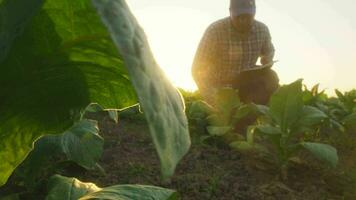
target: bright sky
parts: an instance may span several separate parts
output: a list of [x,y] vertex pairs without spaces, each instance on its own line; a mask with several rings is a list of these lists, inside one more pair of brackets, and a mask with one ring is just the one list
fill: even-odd
[[[310,86],[321,82],[321,87],[327,89],[328,93],[333,93],[333,89],[349,90],[356,87],[356,14],[354,10],[356,6],[356,0],[300,0],[296,1],[276,0],[257,0],[257,14],[256,19],[265,23],[269,27],[276,50],[275,60],[279,60],[274,67],[280,77],[282,83],[289,83],[300,78],[304,78],[304,83]],[[191,66],[197,46],[207,26],[213,22],[229,15],[229,0],[128,0],[128,4],[146,33],[152,49],[157,61],[170,79],[176,86],[192,90],[197,88],[191,76]]]

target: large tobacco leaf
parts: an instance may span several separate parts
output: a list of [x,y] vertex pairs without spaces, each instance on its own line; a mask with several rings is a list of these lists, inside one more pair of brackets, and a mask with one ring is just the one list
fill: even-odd
[[[78,0],[74,1],[66,0],[57,1],[53,0],[47,0],[40,11],[38,11],[42,2],[37,0],[14,0],[1,2],[0,7],[0,46],[1,50],[0,71],[0,182],[0,186],[4,184],[12,172],[24,159],[33,147],[33,143],[41,136],[47,134],[59,134],[64,132],[78,120],[80,111],[92,102],[98,103],[104,107],[117,109],[126,107],[137,103],[135,92],[128,77],[124,64],[113,43],[92,6],[87,0]],[[38,13],[30,20],[36,12]]]
[[[90,103],[94,102],[100,104],[103,108],[120,109],[137,104],[136,93],[148,120],[152,136],[161,160],[163,176],[167,177],[173,174],[176,164],[188,150],[190,145],[187,123],[181,96],[165,77],[154,60],[143,32],[138,26],[124,1],[116,4],[112,8],[108,8],[109,4],[105,0],[106,9],[113,9],[113,14],[119,11],[125,16],[111,21],[118,24],[125,23],[129,27],[135,27],[134,32],[114,31],[108,26],[112,37],[119,48],[118,41],[124,41],[129,43],[122,43],[119,54],[106,29],[87,0],[64,1],[47,0],[40,11],[30,21],[32,14],[37,12],[40,5],[38,0],[16,0],[15,4],[8,6],[10,1],[5,1],[0,4],[0,9],[5,13],[15,13],[24,8],[22,4],[39,6],[27,6],[27,11],[18,15],[27,14],[23,17],[29,20],[24,24],[9,19],[14,15],[2,15],[1,22],[9,22],[1,30],[0,43],[8,52],[0,62],[0,147],[0,186],[5,183],[10,174],[22,161],[32,149],[34,141],[43,135],[64,133],[75,122],[80,119],[80,112]],[[4,36],[13,34],[20,30],[23,34],[14,34],[13,44],[7,44],[8,38]],[[124,65],[128,66],[129,76]]]
[[276,92],[271,98],[269,103],[270,107],[270,114],[275,122],[280,125],[282,132],[288,133],[291,127],[297,122],[300,117],[301,113],[303,109],[302,90],[302,79],[283,87],[280,87]]
[[102,189],[96,192],[90,193],[79,199],[80,200],[102,199],[105,200],[153,200],[151,199],[158,200],[178,200],[177,195],[178,196],[176,192],[172,190],[158,187],[154,186],[140,185],[113,185],[115,186],[110,186]]
[[168,189],[153,186],[137,185],[117,185],[111,186],[104,188],[98,188],[95,184],[82,182],[75,178],[70,178],[58,175],[54,175],[49,181],[49,192],[45,200],[79,200],[77,199],[86,200],[92,199],[115,200],[177,200],[177,194],[175,191]]
[[[9,52],[14,41],[18,36],[22,34],[25,28],[28,24],[32,18],[41,7],[44,1],[45,0],[33,0],[29,1],[17,0],[0,0],[0,64],[6,57]],[[16,10],[16,12],[13,11]]]
[[127,66],[133,85],[136,90],[141,107],[149,124],[149,128],[159,156],[161,161],[161,166],[163,178],[167,178],[173,175],[176,165],[188,151],[190,146],[190,140],[187,119],[184,113],[184,105],[180,94],[168,81],[154,59],[144,32],[138,23],[124,0],[91,0],[109,31]]

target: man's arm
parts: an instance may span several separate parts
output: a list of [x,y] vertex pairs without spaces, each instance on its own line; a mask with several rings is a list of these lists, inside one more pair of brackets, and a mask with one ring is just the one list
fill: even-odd
[[262,65],[266,65],[270,67],[272,67],[273,63],[273,59],[275,51],[274,44],[273,46],[272,41],[269,29],[266,27],[265,33],[265,37],[263,45],[261,51],[261,63]]
[[200,42],[197,50],[195,56],[192,67],[192,75],[199,89],[203,96],[207,96],[210,92],[213,87],[214,83],[214,75],[212,72],[212,70],[215,66],[217,54],[217,35],[215,31],[211,26],[205,32]]

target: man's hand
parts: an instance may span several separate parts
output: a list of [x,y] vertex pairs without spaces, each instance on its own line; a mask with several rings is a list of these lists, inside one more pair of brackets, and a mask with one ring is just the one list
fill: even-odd
[[273,60],[272,61],[273,58],[269,56],[261,56],[260,62],[262,66],[272,62]]
[[274,64],[274,63],[278,62],[278,60],[274,61],[265,62],[267,61],[263,62],[261,57],[261,64],[263,65],[256,65],[257,67],[264,68],[268,67],[271,68]]

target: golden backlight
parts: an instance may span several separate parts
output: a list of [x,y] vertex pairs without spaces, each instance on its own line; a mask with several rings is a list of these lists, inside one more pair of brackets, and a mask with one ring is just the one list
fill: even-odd
[[[288,3],[281,0],[275,0],[279,2],[272,1],[256,1],[258,6],[256,19],[268,24],[276,50],[275,60],[280,60],[274,67],[279,75],[282,84],[287,83],[303,78],[306,85],[311,86],[320,82],[322,89],[326,88],[328,93],[332,94],[334,89],[349,90],[356,87],[356,82],[353,81],[356,73],[356,40],[356,32],[349,20],[335,10],[323,1],[311,0],[302,0],[292,9]],[[211,23],[221,18],[228,16],[228,2],[214,1],[209,1],[209,4],[197,9],[197,1],[190,8],[188,1],[180,4],[169,3],[154,3],[143,6],[133,1],[131,7],[139,22],[146,32],[153,52],[157,61],[168,77],[176,86],[189,90],[195,90],[196,86],[191,76],[191,67],[195,52],[206,27]],[[309,6],[318,7],[321,14],[316,15],[313,9]],[[310,5],[305,8],[301,5]]]

